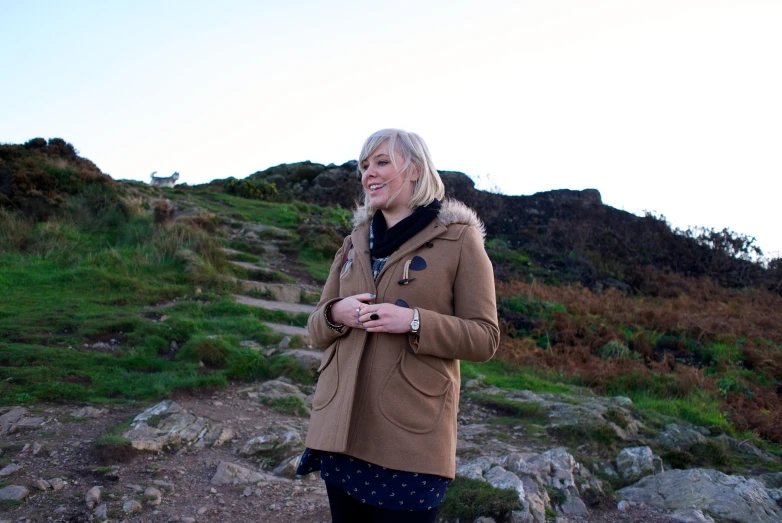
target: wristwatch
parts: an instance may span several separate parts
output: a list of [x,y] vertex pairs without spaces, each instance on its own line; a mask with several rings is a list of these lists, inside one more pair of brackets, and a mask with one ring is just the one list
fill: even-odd
[[410,324],[412,334],[413,333],[418,333],[418,330],[420,326],[419,311],[416,307],[413,311],[414,312],[413,319]]

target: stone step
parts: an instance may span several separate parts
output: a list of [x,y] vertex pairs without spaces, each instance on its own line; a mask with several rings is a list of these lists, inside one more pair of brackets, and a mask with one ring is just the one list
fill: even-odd
[[316,308],[314,305],[267,300],[254,298],[242,295],[233,295],[237,302],[250,306],[271,310],[280,310],[292,313],[304,313],[311,314]]
[[270,300],[292,303],[301,303],[303,293],[310,300],[318,297],[320,292],[320,288],[307,285],[260,282],[229,277],[224,277],[224,279],[240,286],[242,291],[246,292],[253,290],[258,291],[266,295]]
[[306,328],[277,323],[265,322],[265,325],[269,326],[273,330],[278,333],[289,336],[300,336],[307,347],[312,347],[313,345],[312,341]]
[[251,262],[245,262],[239,261],[229,260],[229,264],[230,263],[248,270],[252,270],[264,273],[268,273],[270,274],[278,272],[265,267],[261,267]]

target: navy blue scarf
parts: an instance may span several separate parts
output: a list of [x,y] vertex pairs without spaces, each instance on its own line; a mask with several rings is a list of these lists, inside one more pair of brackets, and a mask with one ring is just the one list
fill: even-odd
[[393,253],[404,243],[431,223],[437,216],[441,207],[441,202],[435,198],[430,204],[416,208],[413,213],[388,229],[387,224],[382,211],[375,212],[371,222],[371,229],[370,254],[373,259],[386,257]]

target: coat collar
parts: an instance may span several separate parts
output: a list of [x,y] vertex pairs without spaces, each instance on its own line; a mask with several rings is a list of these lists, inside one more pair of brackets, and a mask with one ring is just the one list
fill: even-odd
[[[450,198],[445,198],[438,214],[438,220],[442,225],[446,226],[456,223],[465,224],[473,227],[480,232],[482,237],[485,239],[486,233],[485,228],[483,223],[477,215],[475,211],[460,201]],[[353,221],[357,231],[362,225],[370,223],[372,216],[369,215],[365,206],[360,206],[354,213]]]
[[[459,232],[447,226],[454,224],[463,224],[473,227],[480,232],[481,236],[485,239],[485,227],[474,211],[463,203],[455,199],[445,198],[437,218],[406,242],[396,251],[391,255],[386,263],[387,268],[393,265],[396,261],[433,239],[439,237],[443,239],[454,240],[458,237]],[[356,212],[354,220],[357,224],[351,235],[352,240],[356,255],[353,263],[358,262],[362,274],[366,275],[368,284],[375,288],[375,281],[372,277],[372,270],[369,252],[369,234],[370,218],[360,215],[361,209]]]

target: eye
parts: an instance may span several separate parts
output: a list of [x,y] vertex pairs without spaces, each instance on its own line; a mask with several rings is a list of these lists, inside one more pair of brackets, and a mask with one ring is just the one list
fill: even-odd
[[361,166],[361,170],[364,171],[368,168],[368,164],[362,164]]
[[386,160],[380,160],[379,162],[378,160],[378,165],[387,165],[389,162]]

